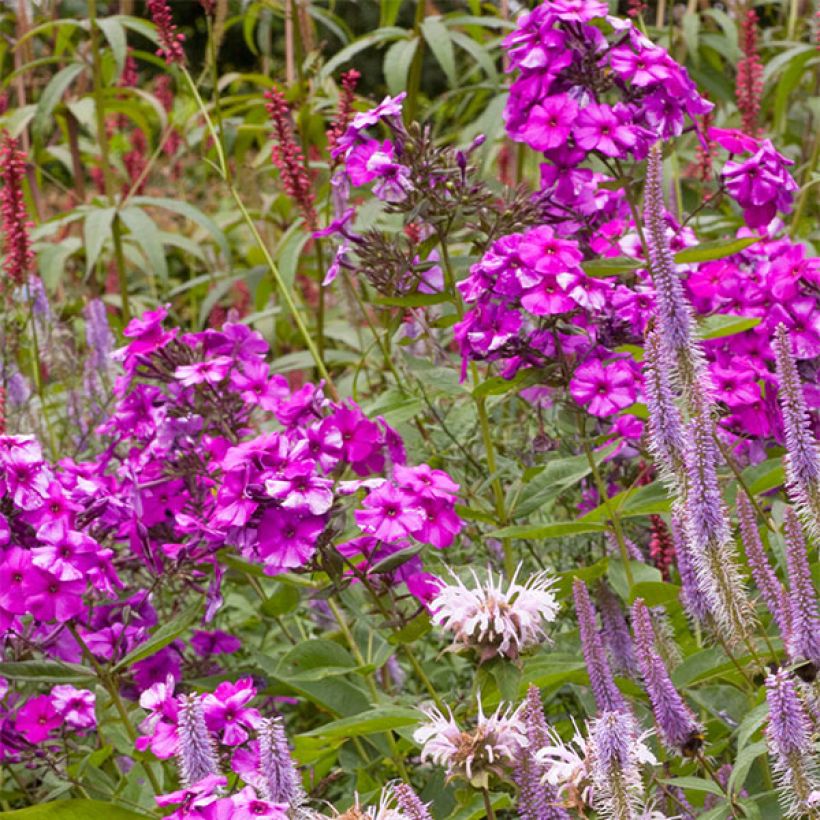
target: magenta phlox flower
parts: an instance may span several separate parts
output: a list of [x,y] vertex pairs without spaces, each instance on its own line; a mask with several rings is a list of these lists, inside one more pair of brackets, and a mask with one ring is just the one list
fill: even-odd
[[64,720],[55,707],[49,695],[41,695],[30,698],[18,711],[15,718],[15,728],[29,743],[38,744],[44,741],[58,728],[63,724]]
[[162,324],[168,313],[168,306],[161,306],[154,310],[144,312],[142,316],[133,318],[123,330],[123,335],[127,338],[132,340],[127,346],[116,351],[112,355],[117,360],[124,360],[127,366],[133,366],[133,359],[138,356],[145,356],[164,347],[175,338],[178,332],[178,328],[174,328],[168,331],[163,330]]
[[329,511],[334,501],[332,480],[320,477],[316,473],[316,464],[311,461],[300,461],[289,465],[280,473],[264,482],[266,493],[272,498],[280,500],[283,508],[298,510],[306,510],[314,515],[320,515]]
[[57,685],[52,688],[51,697],[52,704],[60,716],[68,726],[77,729],[87,729],[96,725],[95,708],[95,695],[91,690],[79,689],[71,685]]
[[638,136],[634,126],[627,123],[625,117],[619,117],[613,108],[607,105],[593,103],[582,110],[578,116],[574,133],[577,144],[587,151],[597,150],[609,157],[622,157],[638,144]]
[[603,417],[613,415],[637,401],[638,387],[635,369],[625,359],[616,359],[606,362],[598,358],[591,358],[577,368],[570,383],[570,392],[575,401],[586,408],[592,415]]
[[354,514],[356,522],[363,531],[381,540],[391,542],[411,535],[421,529],[424,524],[425,515],[419,505],[410,506],[414,501],[413,496],[386,480],[380,487],[372,490],[362,502],[363,509],[356,510]]
[[266,574],[272,575],[304,565],[315,552],[317,539],[325,527],[325,518],[290,510],[274,508],[267,510],[263,515],[257,530],[258,542],[255,547],[256,553],[255,557],[263,561]]
[[578,115],[579,108],[577,102],[565,94],[548,97],[530,109],[529,114],[525,127],[519,130],[520,139],[535,150],[544,151],[559,147],[567,141]]
[[[346,157],[346,170],[351,183],[355,186],[366,184],[379,177],[380,173],[379,166],[385,162],[392,163],[394,154],[393,145],[390,140],[382,141],[367,139],[353,146]],[[371,162],[376,155],[380,155],[375,162]]]
[[204,658],[220,654],[231,654],[237,652],[242,647],[242,642],[238,637],[220,630],[209,631],[195,630],[189,642],[194,651],[200,656]]
[[206,723],[210,731],[221,734],[221,740],[225,745],[234,746],[241,744],[249,737],[248,730],[259,728],[261,717],[257,709],[245,706],[256,694],[251,678],[243,678],[234,683],[226,681],[219,684],[214,692],[205,695],[203,699],[203,709]]
[[233,360],[226,356],[219,356],[215,358],[177,367],[174,373],[175,378],[184,386],[194,386],[202,384],[216,385],[225,379],[233,364]]

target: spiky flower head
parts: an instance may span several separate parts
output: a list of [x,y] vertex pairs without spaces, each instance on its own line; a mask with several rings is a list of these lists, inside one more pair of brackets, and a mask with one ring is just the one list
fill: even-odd
[[395,782],[390,787],[396,803],[402,814],[408,820],[432,820],[428,804],[423,803],[416,792],[409,784],[402,782]]
[[744,492],[739,492],[737,498],[738,517],[741,539],[752,577],[765,603],[785,640],[789,632],[789,608],[786,592],[770,563],[761,539],[754,510],[750,501]]
[[800,700],[793,680],[784,668],[767,677],[765,683],[767,700],[769,708],[769,721],[766,731],[766,740],[774,771],[777,775],[782,806],[786,817],[811,816],[809,807],[813,792],[820,788],[817,772],[817,757],[812,742],[812,729],[811,722]]
[[523,748],[528,745],[525,727],[521,718],[520,709],[514,710],[511,705],[500,704],[494,713],[488,716],[484,715],[479,696],[478,711],[474,727],[464,730],[460,727],[449,710],[447,717],[435,707],[430,706],[422,709],[428,721],[414,732],[414,739],[422,746],[421,759],[429,759],[446,769],[448,779],[463,778],[476,788],[487,788],[491,776],[504,778]]
[[695,326],[693,313],[676,266],[667,233],[663,188],[663,165],[660,147],[657,143],[649,151],[644,197],[644,231],[649,253],[650,271],[656,292],[660,341],[664,359],[670,367],[670,373],[688,397],[708,390],[709,380],[703,353],[695,339]]
[[779,385],[778,395],[783,417],[786,448],[785,462],[787,481],[786,488],[790,498],[797,508],[809,532],[816,537],[820,534],[820,450],[813,434],[807,406],[796,364],[792,354],[791,342],[785,326],[781,323],[777,327],[772,345],[776,358],[776,368]]
[[706,596],[718,630],[725,641],[731,645],[741,641],[747,634],[753,622],[753,610],[748,600],[736,561],[735,550],[728,519],[719,486],[717,470],[718,459],[715,441],[715,426],[707,407],[701,406],[689,423],[685,454],[687,473],[687,490],[685,502],[685,535],[700,588]]
[[179,696],[178,727],[178,761],[180,781],[185,788],[189,788],[207,776],[219,774],[219,765],[213,738],[210,733],[205,722],[201,698],[197,693]]
[[529,746],[521,750],[515,765],[513,778],[519,791],[517,806],[517,812],[521,820],[568,820],[569,816],[560,803],[556,788],[548,782],[545,762],[538,757],[539,751],[552,745],[552,735],[544,714],[540,693],[537,687],[530,684],[523,706],[522,718]]
[[801,675],[810,680],[815,678],[820,665],[820,612],[818,608],[818,596],[813,584],[808,558],[807,545],[797,516],[791,508],[787,508],[784,515],[784,533],[786,545],[786,559],[789,585],[788,598],[789,628],[784,640],[789,657],[793,662],[806,663],[807,667],[801,670]]
[[544,624],[554,620],[559,607],[551,587],[555,581],[545,572],[536,573],[523,583],[518,582],[520,564],[505,590],[502,577],[495,579],[490,571],[484,584],[472,573],[475,586],[468,587],[454,575],[452,584],[440,583],[438,591],[430,604],[432,621],[455,635],[455,646],[474,649],[482,662],[497,656],[517,659],[521,653],[546,641]]
[[611,668],[615,673],[627,676],[635,676],[637,672],[632,640],[624,613],[619,600],[607,583],[602,581],[595,585],[595,596],[601,620],[601,636],[607,652]]
[[590,599],[588,589],[582,580],[576,578],[573,583],[573,592],[583,653],[593,693],[600,712],[628,710],[626,703],[616,685],[605,652],[596,621],[596,610]]
[[185,54],[182,44],[185,38],[183,34],[178,32],[177,27],[173,20],[172,12],[167,0],[147,0],[148,10],[157,28],[157,34],[160,46],[156,54],[165,60],[167,64],[183,64],[185,60]]
[[632,606],[632,624],[635,635],[635,648],[637,660],[653,712],[660,737],[669,749],[689,755],[697,752],[702,743],[702,728],[691,709],[687,706],[673,684],[665,665],[656,648],[656,638],[649,611],[642,599],[637,598]]
[[24,197],[23,183],[26,172],[26,155],[20,148],[17,140],[4,130],[0,144],[0,180],[2,184],[0,191],[0,209],[2,213],[4,261],[3,268],[12,285],[21,285],[26,282],[34,259],[34,252],[31,245],[30,234],[31,224],[29,220]]
[[681,507],[677,506],[673,511],[670,530],[674,546],[677,567],[681,582],[681,589],[680,598],[685,610],[691,619],[702,626],[706,623],[711,612],[708,599],[699,586],[695,569],[695,561],[687,542],[684,524],[685,516]]
[[591,723],[589,749],[593,786],[593,804],[600,818],[610,818],[614,820],[632,820],[640,816],[643,799],[643,787],[641,777],[641,768],[645,763],[654,764],[656,760],[644,743],[645,735],[640,735],[633,715],[620,711],[607,711]]
[[649,448],[654,458],[661,480],[671,489],[681,490],[685,477],[683,453],[684,447],[683,421],[675,397],[670,376],[670,363],[664,358],[664,349],[659,330],[649,331],[646,338],[644,361],[644,384],[648,417]]
[[258,729],[259,747],[259,780],[260,790],[266,799],[275,803],[284,803],[294,808],[299,807],[305,800],[305,794],[302,787],[301,778],[292,758],[282,718],[265,718]]

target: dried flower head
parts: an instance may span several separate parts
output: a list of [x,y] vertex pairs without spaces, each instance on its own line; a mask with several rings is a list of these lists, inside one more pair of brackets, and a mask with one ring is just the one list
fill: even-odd
[[414,739],[422,745],[422,760],[429,759],[446,768],[448,779],[463,778],[476,788],[487,788],[491,776],[505,777],[520,752],[528,743],[525,727],[521,718],[520,709],[514,710],[511,705],[500,704],[494,713],[488,716],[483,713],[479,695],[478,712],[474,727],[464,731],[455,720],[451,712],[446,716],[434,706],[423,709],[428,721],[414,732]]
[[536,573],[522,584],[516,580],[521,569],[520,564],[505,590],[502,578],[495,579],[489,571],[487,581],[482,584],[474,572],[475,587],[469,588],[453,574],[454,583],[441,585],[430,606],[433,613],[432,620],[446,630],[455,633],[455,646],[476,649],[482,662],[497,656],[515,659],[523,652],[547,640],[543,625],[554,620],[559,607],[551,588],[554,580],[545,572]]

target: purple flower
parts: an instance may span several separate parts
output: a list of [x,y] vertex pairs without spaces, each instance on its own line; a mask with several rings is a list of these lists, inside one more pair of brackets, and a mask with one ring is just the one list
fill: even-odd
[[208,657],[212,655],[236,653],[241,647],[242,643],[238,637],[219,630],[209,632],[195,629],[190,640],[190,644],[196,653],[202,657]]
[[595,586],[596,599],[601,619],[601,637],[606,648],[611,667],[615,673],[630,676],[636,676],[637,670],[632,641],[626,619],[619,601],[607,583],[601,582]]
[[791,353],[789,336],[784,325],[780,324],[776,330],[773,347],[775,353],[779,386],[778,395],[783,417],[787,454],[785,460],[788,493],[813,536],[820,533],[820,455],[817,442],[813,434],[809,413],[796,365]]
[[767,700],[769,708],[769,721],[766,731],[766,739],[774,770],[777,775],[782,807],[786,817],[796,817],[810,814],[809,807],[812,794],[818,787],[816,756],[812,740],[812,724],[801,703],[793,681],[785,668],[767,676],[765,683]]
[[[124,350],[125,354],[130,357],[149,354],[167,345],[177,334],[178,328],[166,332],[162,329],[162,322],[167,316],[167,306],[161,306],[153,311],[147,311],[140,317],[133,318],[122,332],[125,337],[133,340]],[[121,351],[118,355],[122,355]]]
[[18,711],[15,720],[15,728],[29,743],[36,744],[40,743],[47,739],[52,732],[63,724],[64,720],[55,707],[49,695],[40,695],[29,699]]
[[95,696],[93,692],[76,688],[70,685],[57,685],[52,688],[51,695],[51,702],[57,712],[67,725],[77,729],[85,729],[96,726],[95,705]]
[[262,719],[259,729],[259,774],[261,790],[265,798],[273,802],[286,804],[296,810],[304,801],[305,797],[300,776],[292,758],[281,718]]
[[632,623],[635,636],[635,652],[645,688],[648,694],[659,732],[664,742],[671,749],[691,755],[700,748],[702,729],[691,709],[686,705],[670,679],[667,669],[655,646],[656,639],[649,611],[641,598],[637,598],[632,607]]
[[114,337],[109,325],[106,305],[101,299],[94,299],[89,302],[84,311],[86,319],[86,338],[89,356],[89,365],[97,371],[107,371],[110,363],[110,356],[113,351]]
[[330,510],[333,503],[333,482],[329,479],[322,478],[316,475],[316,465],[310,461],[301,461],[289,465],[275,477],[265,480],[265,490],[270,497],[281,500],[283,509],[308,510],[312,515],[320,515]]
[[216,385],[225,379],[233,363],[232,358],[225,356],[220,356],[212,359],[187,365],[182,365],[176,368],[174,375],[184,386],[191,386],[202,384]]
[[634,149],[638,141],[638,137],[635,128],[620,118],[614,109],[607,105],[594,103],[589,105],[578,114],[574,130],[574,134],[577,145],[587,151],[597,150],[609,157],[623,157],[630,149]]
[[784,515],[784,529],[789,586],[788,599],[789,627],[788,632],[784,635],[787,652],[793,662],[809,661],[815,675],[820,668],[820,610],[818,606],[818,596],[813,584],[809,563],[807,545],[798,519],[792,508],[787,508]]
[[363,531],[370,534],[383,541],[392,542],[413,534],[424,526],[424,514],[418,506],[408,506],[412,500],[408,494],[390,482],[385,481],[381,486],[369,493],[362,503],[363,509],[356,510],[354,514],[356,522]]
[[606,364],[596,357],[588,360],[576,369],[570,382],[570,392],[573,398],[593,415],[603,417],[612,415],[633,404],[637,397],[637,384],[633,367],[624,359],[615,359]]
[[273,575],[304,565],[314,553],[316,546],[316,540],[325,527],[325,522],[323,518],[283,509],[269,509],[263,515],[258,528],[258,556],[264,562],[266,574]]
[[202,700],[198,694],[179,696],[178,731],[178,747],[177,752],[180,780],[184,787],[189,788],[208,776],[219,775],[219,765],[213,739],[209,732],[205,721]]
[[548,97],[531,109],[528,117],[526,127],[520,130],[518,135],[520,140],[526,143],[535,150],[544,151],[556,148],[566,143],[574,123],[578,115],[579,108],[577,102],[565,94]]
[[590,599],[587,588],[583,581],[577,578],[573,582],[573,592],[582,648],[591,686],[599,712],[628,711],[628,707],[614,681],[597,626],[595,608]]
[[258,710],[245,706],[256,694],[251,678],[243,678],[234,683],[226,681],[219,684],[214,692],[205,695],[201,701],[206,725],[211,732],[222,733],[222,743],[229,746],[235,746],[245,741],[248,737],[248,729],[257,729],[261,724],[261,717]]
[[739,492],[737,498],[738,518],[742,542],[749,567],[753,578],[784,639],[788,636],[790,630],[789,621],[789,605],[785,589],[777,577],[767,557],[759,532],[754,510],[745,492]]

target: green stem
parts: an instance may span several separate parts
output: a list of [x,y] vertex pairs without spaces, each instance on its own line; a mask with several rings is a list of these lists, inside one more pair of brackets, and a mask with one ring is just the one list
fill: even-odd
[[31,334],[34,361],[32,370],[36,388],[40,401],[42,414],[49,437],[49,442],[52,458],[56,461],[58,452],[56,437],[47,409],[45,397],[45,389],[42,380],[40,357],[40,349],[34,312],[34,299],[30,289],[30,285],[27,281],[26,290],[29,300],[29,323]]
[[416,10],[413,33],[417,46],[409,71],[406,100],[404,105],[405,121],[408,125],[415,120],[418,107],[418,97],[420,89],[424,54],[424,41],[421,30],[421,26],[424,21],[426,9],[426,0],[416,0]]
[[820,136],[815,135],[813,147],[811,155],[803,176],[802,188],[792,219],[790,229],[790,235],[793,239],[797,236],[803,213],[809,201],[809,193],[817,182],[812,177],[820,159]]
[[630,564],[630,559],[625,537],[620,519],[616,510],[612,505],[608,492],[588,441],[585,428],[585,421],[581,413],[575,413],[576,423],[583,448],[592,473],[594,482],[602,502],[606,509],[608,518],[612,526],[618,545],[627,581],[630,588],[634,585],[634,580]]
[[[347,623],[343,612],[332,598],[328,598],[327,603],[357,663],[362,667],[368,665]],[[393,760],[400,775],[408,783],[409,777],[394,737],[391,731],[385,731],[385,736],[390,747]],[[379,696],[375,681],[371,673],[363,676],[372,697],[374,706],[378,703]]]
[[[138,734],[129,716],[126,708],[121,698],[115,681],[106,669],[102,667],[79,634],[74,624],[68,621],[67,628],[81,649],[83,655],[93,668],[101,684],[106,690],[112,701],[130,740],[134,742],[137,738]],[[147,762],[142,761],[143,768],[156,795],[162,794],[162,788],[153,771]]]
[[326,387],[327,392],[332,400],[339,401],[339,395],[311,336],[296,306],[289,288],[284,281],[278,268],[261,236],[255,223],[235,187],[230,180],[223,146],[196,86],[188,70],[183,67],[182,71],[213,140],[218,160],[217,168],[254,239],[262,254],[273,280],[287,307]]
[[495,820],[495,813],[491,802],[489,793],[486,787],[481,789],[485,808],[485,811],[487,820]]
[[[115,186],[110,161],[110,153],[105,121],[105,102],[102,83],[102,65],[99,41],[96,0],[88,0],[89,32],[92,58],[93,92],[95,107],[97,138],[100,149],[105,194],[111,206],[115,206]],[[129,322],[131,314],[128,294],[127,281],[121,245],[117,254],[118,237],[115,219],[111,226],[115,247],[115,259],[122,303],[121,307],[124,323]]]

